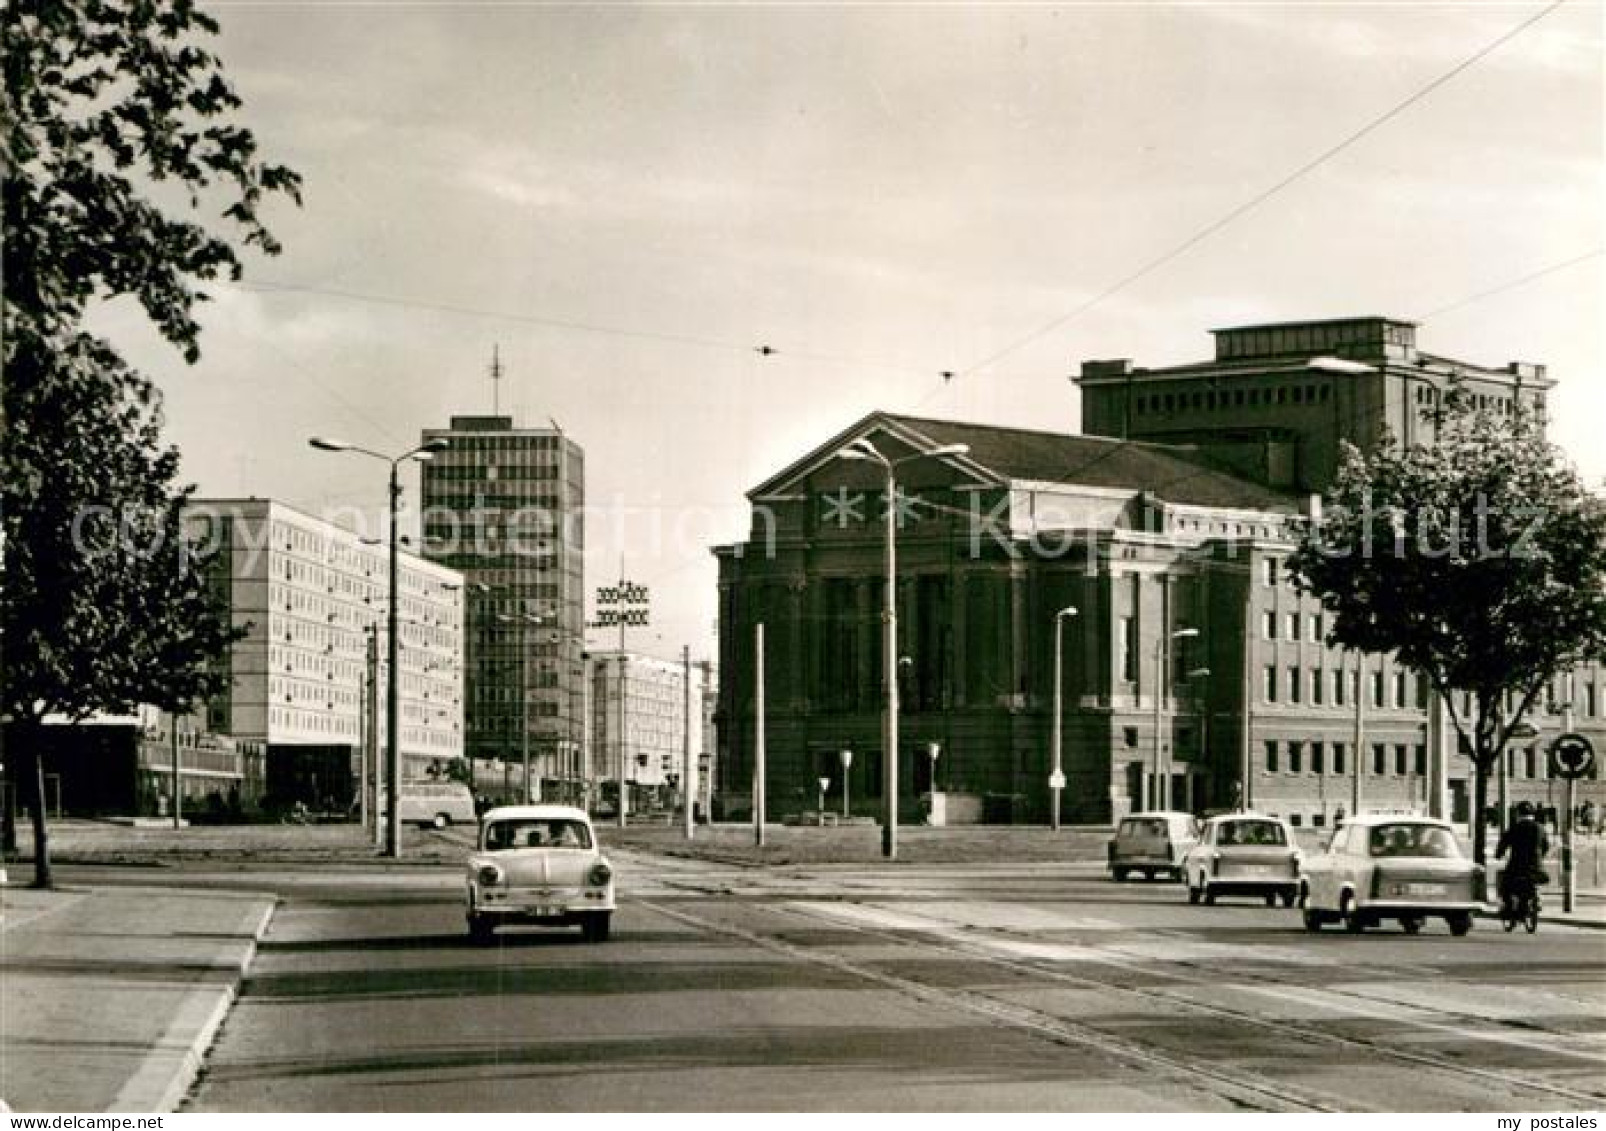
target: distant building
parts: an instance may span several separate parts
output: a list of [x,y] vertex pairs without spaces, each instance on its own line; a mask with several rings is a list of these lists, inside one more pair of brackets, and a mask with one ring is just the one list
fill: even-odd
[[[383,707],[388,597],[388,548],[365,544],[357,534],[272,500],[194,499],[185,510],[185,527],[191,538],[220,549],[207,580],[229,608],[232,623],[249,631],[224,657],[232,689],[204,706],[204,729],[264,749],[266,758],[265,796],[270,805],[300,801],[313,807],[351,805],[365,747],[370,634],[379,660],[379,706]],[[404,779],[420,777],[463,756],[462,706],[463,578],[455,571],[402,552],[399,557],[399,743]],[[382,752],[386,744],[386,711],[378,709],[375,745]]]
[[1192,446],[1260,482],[1289,490],[1322,491],[1336,471],[1339,443],[1346,440],[1369,452],[1386,430],[1408,445],[1433,439],[1445,396],[1457,389],[1478,407],[1504,414],[1529,411],[1544,420],[1547,393],[1555,384],[1542,365],[1513,361],[1497,368],[1427,353],[1416,346],[1416,324],[1382,316],[1246,326],[1216,330],[1214,359],[1158,368],[1136,367],[1131,360],[1083,361],[1077,382],[1082,394],[1082,429],[1084,434]]
[[265,788],[265,762],[262,744],[201,731],[199,716],[180,717],[175,751],[172,714],[148,707],[131,716],[99,716],[72,725],[48,718],[36,737],[46,756],[46,802],[52,811],[77,816],[163,818],[172,814],[175,753],[183,816],[192,821],[222,821],[254,816],[260,808]]
[[453,416],[448,428],[424,430],[423,440],[445,439],[449,445],[422,468],[425,552],[429,558],[461,572],[469,584],[466,683],[466,749],[475,766],[521,764],[528,751],[535,776],[548,782],[545,797],[579,798],[584,777],[584,530],[581,516],[585,501],[584,453],[580,446],[555,428],[516,428],[506,416]]
[[[622,775],[630,787],[630,808],[667,802],[681,781],[685,747],[685,682],[682,664],[632,652],[594,651],[588,656],[591,676],[591,710],[590,745],[594,758],[592,770],[598,781],[617,783]],[[692,747],[694,758],[700,742],[700,719],[692,718]]]

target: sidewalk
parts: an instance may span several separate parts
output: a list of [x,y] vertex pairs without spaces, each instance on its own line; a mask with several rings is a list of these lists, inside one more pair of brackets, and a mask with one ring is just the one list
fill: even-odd
[[272,916],[276,900],[270,895],[149,888],[71,888],[44,892],[11,885],[0,890],[0,977],[5,983],[0,1005],[0,1098],[14,1110],[69,1112],[168,1112],[178,1106],[195,1077]]

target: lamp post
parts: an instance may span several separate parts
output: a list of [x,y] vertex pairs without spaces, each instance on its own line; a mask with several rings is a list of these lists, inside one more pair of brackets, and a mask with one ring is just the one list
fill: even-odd
[[882,834],[882,855],[890,860],[897,856],[898,782],[898,720],[896,527],[898,518],[896,468],[915,459],[963,455],[970,451],[966,444],[943,445],[895,459],[886,458],[867,438],[861,437],[836,453],[837,458],[878,462],[885,472],[885,553],[886,573],[883,618],[885,704],[883,722],[883,785],[885,796],[885,813]]
[[387,621],[388,632],[387,651],[386,819],[384,855],[398,859],[401,854],[400,818],[400,785],[398,623],[399,619],[398,566],[398,511],[400,495],[399,465],[407,460],[428,461],[437,452],[448,448],[449,442],[444,438],[436,437],[398,456],[392,457],[333,438],[311,437],[308,442],[315,449],[332,452],[351,452],[389,463],[388,515],[389,519],[388,542],[389,575]]
[[846,820],[850,815],[849,779],[853,756],[852,750],[844,748],[840,753],[840,760],[843,772],[842,801],[842,816]]
[[1162,751],[1162,709],[1166,680],[1167,645],[1170,640],[1177,639],[1195,638],[1200,634],[1197,628],[1182,628],[1169,633],[1163,633],[1155,639],[1154,730],[1152,803],[1155,809],[1161,810],[1169,808],[1170,802],[1169,780],[1165,773]]
[[1063,625],[1066,618],[1078,616],[1078,610],[1071,605],[1059,610],[1054,617],[1054,641],[1051,740],[1051,760],[1052,766],[1050,778],[1051,808],[1051,829],[1059,831],[1061,823],[1061,803],[1064,780],[1062,764],[1062,720],[1063,668],[1062,659]]
[[528,660],[528,649],[525,626],[542,623],[541,618],[529,613],[515,615],[499,613],[495,616],[498,622],[519,624],[519,682],[521,737],[520,747],[523,770],[523,794],[526,805],[536,800],[532,782],[532,767],[529,749],[529,719],[528,714],[529,694],[527,664]]
[[[1209,760],[1209,712],[1207,703],[1206,708],[1201,714],[1201,725],[1199,751],[1205,760]],[[1183,676],[1184,681],[1206,678],[1211,675],[1211,668],[1203,666],[1188,670]],[[1193,806],[1193,775],[1189,774],[1187,796],[1190,810]],[[1174,772],[1174,747],[1172,757],[1168,758],[1167,767],[1168,781]]]
[[825,826],[825,810],[827,793],[830,782],[829,777],[821,776],[817,781],[819,792],[817,811],[817,823],[820,828]]

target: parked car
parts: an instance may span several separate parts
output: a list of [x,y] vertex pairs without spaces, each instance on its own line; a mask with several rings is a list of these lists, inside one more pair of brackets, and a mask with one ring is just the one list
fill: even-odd
[[1157,874],[1164,874],[1175,880],[1183,879],[1183,859],[1197,841],[1198,822],[1191,814],[1166,811],[1136,813],[1122,819],[1108,847],[1108,868],[1115,881],[1122,882],[1132,873],[1140,872],[1151,881]]
[[1463,936],[1471,929],[1474,913],[1480,909],[1481,869],[1464,854],[1449,823],[1435,819],[1394,815],[1357,815],[1336,831],[1327,851],[1305,861],[1305,928],[1315,932],[1326,923],[1343,921],[1348,930],[1356,933],[1390,918],[1399,922],[1405,933],[1417,933],[1429,917],[1443,917],[1453,935]]
[[1290,827],[1280,819],[1247,812],[1215,816],[1203,823],[1198,842],[1185,857],[1184,874],[1190,903],[1213,904],[1219,895],[1244,894],[1262,896],[1269,907],[1280,897],[1286,907],[1292,907],[1299,895],[1301,858]]
[[580,926],[587,942],[606,941],[616,903],[612,868],[599,847],[590,819],[582,809],[557,805],[503,806],[487,811],[481,824],[477,850],[467,861],[467,920],[469,935],[476,941],[489,941],[500,923],[530,923],[546,926]]
[[[452,781],[405,781],[401,783],[399,811],[401,822],[443,829],[455,823],[474,824],[478,815],[473,795],[466,784]],[[386,807],[381,801],[381,811]]]

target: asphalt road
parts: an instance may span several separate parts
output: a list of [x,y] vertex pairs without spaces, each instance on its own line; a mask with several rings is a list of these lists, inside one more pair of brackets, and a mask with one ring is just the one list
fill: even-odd
[[1545,924],[1537,936],[1507,935],[1487,919],[1457,940],[1437,921],[1413,938],[1394,930],[1305,933],[1297,912],[1242,899],[1191,908],[1176,884],[1113,884],[1088,865],[749,868],[617,854],[622,897],[612,942],[588,946],[575,931],[508,930],[489,948],[466,941],[457,873],[429,868],[186,872],[175,881],[277,889],[285,898],[186,1110],[627,1110],[1598,1111],[1606,1092],[1606,932]]

